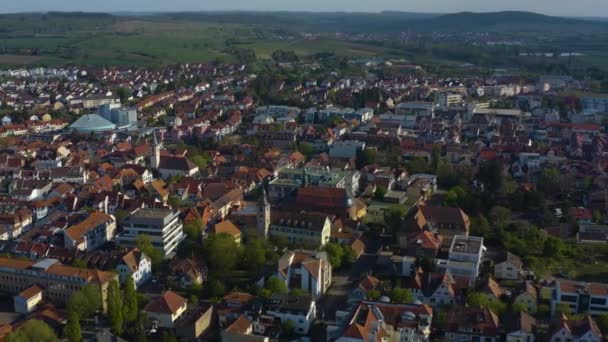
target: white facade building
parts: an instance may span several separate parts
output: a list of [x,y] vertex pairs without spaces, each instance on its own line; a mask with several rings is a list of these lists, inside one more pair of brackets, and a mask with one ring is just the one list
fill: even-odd
[[123,225],[123,232],[117,237],[117,241],[121,244],[129,246],[135,246],[138,235],[147,235],[151,238],[153,246],[163,252],[167,258],[172,257],[179,243],[184,239],[183,226],[179,218],[179,212],[168,209],[143,208],[139,209],[128,217]]

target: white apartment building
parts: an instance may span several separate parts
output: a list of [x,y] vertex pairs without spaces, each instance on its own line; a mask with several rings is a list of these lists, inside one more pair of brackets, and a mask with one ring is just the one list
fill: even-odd
[[135,246],[138,235],[147,235],[151,238],[153,246],[162,251],[168,259],[173,256],[178,245],[184,238],[183,226],[179,218],[179,211],[174,211],[170,209],[141,208],[129,216],[123,223],[123,232],[116,238],[120,245]]
[[608,284],[580,282],[571,280],[561,279],[556,279],[552,285],[551,312],[554,313],[558,305],[563,304],[567,305],[573,313],[583,313],[588,312],[590,315],[597,316],[608,313]]
[[477,279],[483,255],[487,248],[483,244],[483,237],[456,235],[453,240],[449,252],[449,256],[447,260],[438,260],[437,265],[439,269],[444,269],[452,275],[466,277],[472,280]]

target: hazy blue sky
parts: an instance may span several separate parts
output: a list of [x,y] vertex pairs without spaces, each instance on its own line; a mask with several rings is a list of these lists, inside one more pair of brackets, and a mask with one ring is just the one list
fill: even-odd
[[393,10],[420,12],[442,12],[477,11],[520,10],[531,11],[554,15],[573,16],[601,16],[608,17],[608,0],[602,0],[463,0],[0,0],[0,12],[45,11],[53,10],[62,11],[172,11],[235,10],[289,10],[322,11],[370,11]]

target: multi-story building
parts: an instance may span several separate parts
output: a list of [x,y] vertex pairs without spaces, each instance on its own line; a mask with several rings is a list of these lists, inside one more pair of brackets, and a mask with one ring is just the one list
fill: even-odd
[[463,98],[461,94],[457,93],[455,93],[443,92],[438,95],[438,102],[439,106],[444,108],[446,107],[458,105],[463,103]]
[[273,212],[271,215],[271,223],[269,229],[269,235],[276,237],[284,237],[291,243],[297,243],[317,247],[325,245],[329,241],[331,233],[331,222],[326,214],[308,213],[307,214],[295,212],[289,213],[281,213]]
[[44,259],[36,262],[28,260],[0,257],[0,291],[15,295],[35,284],[44,288],[44,296],[55,303],[61,304],[65,304],[73,293],[81,289],[86,285],[91,284],[99,285],[104,304],[108,285],[110,281],[118,279],[118,275],[111,272],[100,271],[95,269],[86,269],[66,266],[54,259]]
[[580,282],[571,280],[561,279],[556,279],[553,284],[551,303],[551,312],[554,313],[559,305],[565,305],[574,313],[588,313],[595,316],[608,313],[608,284]]
[[338,141],[333,144],[332,145],[329,150],[329,156],[332,158],[337,158],[348,159],[357,157],[357,155],[365,149],[365,142],[353,140],[351,141]]
[[266,303],[266,314],[280,320],[282,324],[287,321],[293,322],[295,331],[298,334],[308,334],[313,322],[316,318],[316,306],[315,302],[310,296],[306,295],[278,294],[273,294]]
[[604,113],[608,112],[608,98],[606,97],[603,98],[599,97],[583,97],[581,101],[583,112],[591,114],[600,113]]
[[65,229],[63,233],[64,239],[64,247],[71,249],[76,249],[89,252],[93,251],[100,247],[106,243],[112,241],[115,235],[116,227],[116,219],[112,216],[96,210],[83,220]]
[[444,269],[452,275],[469,278],[472,282],[478,277],[483,255],[486,249],[483,244],[483,238],[479,237],[474,237],[460,236],[456,235],[453,240],[449,253],[448,260],[438,260],[437,268]]
[[288,251],[278,260],[278,270],[277,275],[279,279],[285,283],[288,288],[293,289],[297,288],[307,291],[316,300],[325,293],[331,284],[332,280],[332,269],[326,252],[322,252],[298,250],[299,251]]
[[357,172],[353,172],[329,170],[321,168],[285,168],[280,170],[276,178],[270,182],[268,195],[271,200],[279,200],[291,195],[298,189],[304,186],[314,186],[332,188],[341,188],[345,189],[349,186],[348,193],[353,193],[358,190],[360,174]]
[[136,211],[127,218],[123,224],[123,232],[117,236],[117,241],[121,244],[129,246],[135,246],[138,235],[147,235],[151,238],[153,246],[160,250],[169,258],[173,255],[179,243],[184,239],[183,226],[179,218],[179,212],[169,209],[141,208]]
[[430,336],[433,311],[429,306],[422,304],[395,304],[382,301],[361,301],[352,314],[348,312],[336,312],[338,326],[328,326],[328,334],[332,337],[336,335],[336,342],[375,341],[398,342],[406,341],[419,342],[428,341]]

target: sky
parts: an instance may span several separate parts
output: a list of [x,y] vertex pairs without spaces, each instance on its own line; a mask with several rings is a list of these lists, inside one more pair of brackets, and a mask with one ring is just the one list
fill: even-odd
[[550,15],[608,17],[608,0],[602,0],[491,0],[168,0],[17,0],[0,0],[0,13],[51,11],[83,11],[112,12],[131,11],[140,12],[163,11],[212,11],[216,10],[297,11],[315,11],[376,12],[384,10],[435,13],[449,13],[467,11],[484,12],[508,10],[531,11]]

